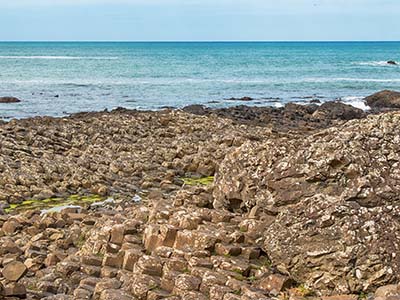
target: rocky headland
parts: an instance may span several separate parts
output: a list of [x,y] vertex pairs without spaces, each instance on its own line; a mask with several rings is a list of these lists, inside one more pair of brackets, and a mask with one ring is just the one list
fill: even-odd
[[[102,300],[149,299],[192,300],[309,299],[337,300],[370,299],[400,299],[400,208],[399,204],[400,186],[400,112],[396,112],[397,93],[384,91],[365,100],[373,109],[368,113],[339,102],[305,106],[289,104],[282,108],[258,108],[243,106],[215,110],[200,106],[154,112],[143,112],[120,109],[110,112],[82,113],[63,118],[44,117],[0,123],[0,197],[3,213],[0,217],[0,299],[98,299]],[[37,203],[52,203],[77,197],[99,200],[49,211],[25,207]]]

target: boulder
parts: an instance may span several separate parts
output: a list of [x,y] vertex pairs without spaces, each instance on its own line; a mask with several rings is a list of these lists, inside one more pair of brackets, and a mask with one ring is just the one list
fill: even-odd
[[178,295],[183,291],[192,291],[199,290],[200,285],[201,283],[201,279],[197,277],[191,275],[185,274],[181,274],[176,278],[175,283],[175,291],[176,291]]
[[400,92],[392,91],[388,90],[384,90],[374,94],[365,98],[366,104],[372,108],[400,108]]
[[23,263],[16,261],[15,261],[6,265],[3,270],[2,273],[5,278],[10,281],[18,281],[27,271],[27,267]]
[[214,194],[214,207],[235,211],[248,212],[257,205],[269,221],[265,225],[263,250],[267,253],[273,264],[281,273],[286,274],[298,282],[304,283],[321,293],[332,291],[338,294],[369,292],[380,286],[400,281],[400,244],[399,240],[400,222],[397,216],[400,212],[400,137],[398,133],[400,113],[387,113],[360,120],[353,120],[336,127],[325,130],[305,138],[288,137],[260,142],[248,142],[227,156],[222,163],[216,176]]
[[119,289],[121,285],[121,284],[117,279],[113,278],[105,278],[96,284],[94,292],[94,298],[99,298],[97,297],[103,293],[103,291],[104,291],[112,289]]
[[17,283],[11,283],[5,287],[4,294],[6,297],[10,297],[25,298],[27,293],[26,288],[23,284]]
[[278,274],[273,274],[259,280],[256,284],[256,286],[262,290],[266,291],[266,292],[275,296],[279,295],[282,291],[292,286],[293,282],[286,276]]
[[18,221],[14,219],[11,219],[5,222],[4,223],[2,227],[2,231],[7,235],[12,235],[16,233],[22,226],[21,225]]
[[21,100],[15,97],[0,97],[0,103],[17,103],[21,102]]

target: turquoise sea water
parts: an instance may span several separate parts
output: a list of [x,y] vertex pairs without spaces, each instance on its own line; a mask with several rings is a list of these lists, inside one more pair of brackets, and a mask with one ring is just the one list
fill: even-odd
[[16,96],[24,101],[17,104],[0,104],[0,117],[5,118],[47,115],[59,116],[75,112],[111,109],[119,106],[140,109],[158,109],[165,106],[181,107],[189,104],[198,103],[216,107],[238,105],[244,102],[223,100],[227,98],[249,96],[257,100],[245,104],[279,106],[289,101],[308,102],[313,95],[324,101],[339,99],[360,106],[359,98],[383,89],[400,89],[400,67],[386,64],[388,60],[400,60],[400,42],[333,42],[209,43],[55,43],[45,42],[35,43],[27,42],[21,43],[5,42],[0,44],[0,96]]

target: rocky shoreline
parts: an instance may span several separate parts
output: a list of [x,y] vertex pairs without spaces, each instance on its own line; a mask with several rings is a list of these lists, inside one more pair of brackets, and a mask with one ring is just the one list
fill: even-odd
[[[338,102],[305,106],[289,104],[282,108],[257,108],[244,106],[213,110],[200,106],[191,106],[183,109],[146,112],[118,109],[111,112],[82,113],[63,118],[39,117],[0,124],[0,199],[3,209],[12,213],[0,215],[0,235],[1,297],[8,299],[150,299],[210,299],[214,300],[287,299],[398,299],[400,276],[399,207],[400,181],[398,171],[400,160],[400,113],[393,111],[400,100],[395,92],[383,92],[366,99],[372,108],[369,113]],[[67,198],[73,196],[112,197],[113,201],[79,207],[67,207],[61,210],[44,214],[39,210],[11,211],[25,200],[44,202],[56,198]]]

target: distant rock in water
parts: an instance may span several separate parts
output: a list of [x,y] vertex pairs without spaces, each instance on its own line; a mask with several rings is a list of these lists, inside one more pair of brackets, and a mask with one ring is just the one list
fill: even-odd
[[159,109],[166,110],[172,110],[177,108],[173,106],[162,106],[158,108],[161,108]]
[[372,108],[400,108],[400,92],[392,91],[388,90],[384,90],[367,97],[364,99],[368,106]]
[[397,62],[391,60],[386,63],[392,65],[397,65]]
[[0,97],[0,103],[17,103],[21,102],[21,100],[15,97]]
[[233,97],[226,100],[235,101],[251,101],[255,99],[250,97],[235,98]]

